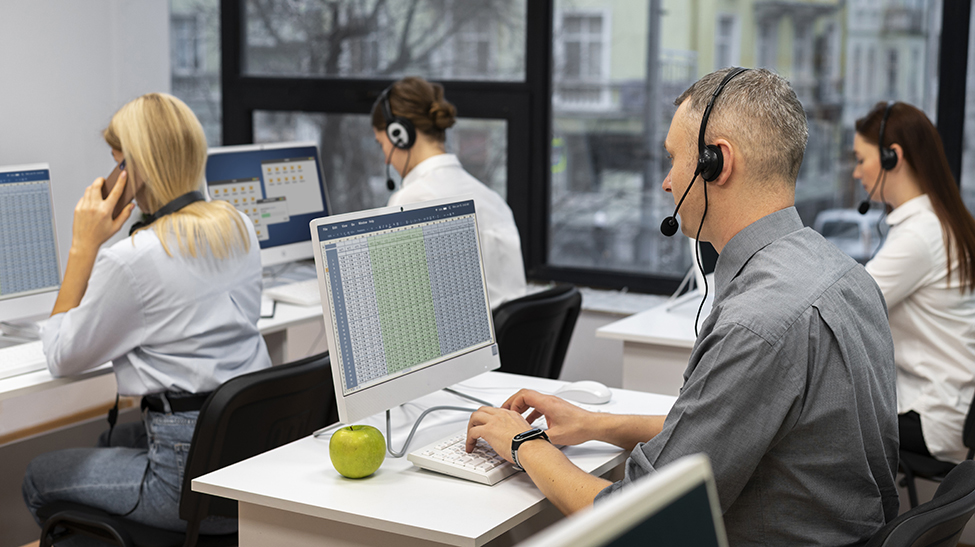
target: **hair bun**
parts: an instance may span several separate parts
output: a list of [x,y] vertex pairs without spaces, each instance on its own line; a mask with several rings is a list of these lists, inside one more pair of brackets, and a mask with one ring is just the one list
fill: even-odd
[[441,130],[445,130],[453,126],[456,122],[456,108],[451,104],[441,99],[433,102],[429,110],[429,114],[434,126]]

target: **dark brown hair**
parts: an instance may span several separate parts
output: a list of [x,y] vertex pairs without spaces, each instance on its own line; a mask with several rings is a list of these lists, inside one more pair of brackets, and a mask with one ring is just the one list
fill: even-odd
[[963,203],[959,188],[951,172],[938,131],[922,111],[906,103],[898,102],[891,107],[884,131],[884,143],[878,143],[880,126],[887,103],[880,101],[868,115],[856,121],[855,130],[864,140],[875,145],[889,147],[893,144],[899,144],[903,151],[903,159],[914,172],[924,193],[928,195],[941,224],[945,243],[949,282],[951,277],[952,257],[958,255],[960,288],[964,291],[975,291],[975,220]]
[[[390,106],[393,115],[410,120],[418,132],[422,133],[440,142],[444,142],[446,137],[445,131],[456,123],[456,108],[444,98],[444,91],[442,85],[430,82],[418,77],[406,77],[392,84],[388,93]],[[372,109],[372,126],[377,130],[383,131],[386,126],[381,104],[377,102]]]

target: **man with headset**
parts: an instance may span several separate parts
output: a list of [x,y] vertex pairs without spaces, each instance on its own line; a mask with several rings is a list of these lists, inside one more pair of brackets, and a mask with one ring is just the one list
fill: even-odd
[[[704,452],[711,459],[730,544],[788,545],[795,544],[851,545],[863,543],[897,513],[896,471],[898,442],[893,356],[885,306],[879,289],[863,268],[802,223],[794,206],[795,185],[807,138],[805,113],[788,82],[766,70],[732,68],[710,73],[681,94],[665,145],[673,165],[662,189],[673,193],[682,215],[682,233],[711,243],[720,253],[715,272],[715,298],[711,314],[703,321],[684,376],[682,391],[668,416],[626,416],[587,412],[556,397],[527,390],[515,394],[500,408],[482,408],[469,419],[468,446],[483,437],[503,456],[525,469],[534,482],[564,513],[573,512],[686,454]],[[579,470],[552,444],[571,445],[595,439],[632,450],[623,480],[613,484]],[[550,428],[544,433],[527,425],[543,414]],[[676,232],[677,219],[670,216],[661,227],[666,236]]]

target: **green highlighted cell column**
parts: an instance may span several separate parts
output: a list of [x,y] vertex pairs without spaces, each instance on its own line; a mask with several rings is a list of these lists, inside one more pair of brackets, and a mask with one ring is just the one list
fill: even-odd
[[388,373],[394,373],[438,357],[441,353],[428,270],[426,252],[421,227],[369,237],[369,252],[375,288]]

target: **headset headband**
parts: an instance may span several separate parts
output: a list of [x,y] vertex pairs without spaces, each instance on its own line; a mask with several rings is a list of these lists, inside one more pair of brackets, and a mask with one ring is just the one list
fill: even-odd
[[705,133],[709,117],[717,98],[731,79],[749,70],[749,69],[741,67],[736,67],[724,77],[713,93],[706,106],[702,119],[699,135],[699,153],[704,151],[705,147]]

